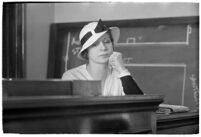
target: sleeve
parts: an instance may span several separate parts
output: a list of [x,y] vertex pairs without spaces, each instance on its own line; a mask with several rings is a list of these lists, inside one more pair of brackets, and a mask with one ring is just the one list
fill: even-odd
[[70,81],[74,79],[74,78],[71,72],[70,71],[66,71],[62,76],[62,78],[60,79],[65,80],[70,80]]
[[131,76],[132,75],[125,75],[127,76],[120,77],[120,79],[122,83],[123,89],[126,95],[137,94],[143,94],[142,90],[139,88],[136,82]]

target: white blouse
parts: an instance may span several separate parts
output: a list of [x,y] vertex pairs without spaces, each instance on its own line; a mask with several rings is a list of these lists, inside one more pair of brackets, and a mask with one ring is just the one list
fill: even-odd
[[[118,72],[111,68],[106,78],[104,86],[102,93],[103,96],[121,96],[125,95],[120,78],[120,74],[119,76]],[[72,80],[70,81],[77,80],[93,80],[92,76],[89,74],[86,68],[86,64],[79,66],[75,68],[69,70],[64,73],[62,77],[63,80]],[[130,75],[129,71],[127,74],[123,74],[126,75]]]

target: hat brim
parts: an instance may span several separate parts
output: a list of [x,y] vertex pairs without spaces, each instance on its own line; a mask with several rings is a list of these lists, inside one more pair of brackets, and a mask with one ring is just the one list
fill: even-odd
[[[107,31],[102,31],[104,32],[97,33],[93,35],[91,35],[93,36],[89,38],[82,47],[79,53],[78,54],[78,58],[83,59],[81,60],[85,60],[87,59],[83,57],[83,51],[85,50],[95,43],[98,39],[104,35]],[[118,41],[120,36],[120,29],[117,27],[111,27],[108,29],[110,29],[113,39],[115,45]]]

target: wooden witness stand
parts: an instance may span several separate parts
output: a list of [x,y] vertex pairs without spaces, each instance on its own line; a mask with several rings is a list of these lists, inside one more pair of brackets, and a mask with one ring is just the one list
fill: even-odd
[[3,129],[5,133],[23,133],[27,134],[50,133],[116,133],[156,133],[156,117],[155,112],[158,106],[163,100],[163,96],[159,95],[128,95],[130,96],[96,97],[65,96],[51,96],[19,97],[5,97],[3,100]]
[[199,132],[199,113],[196,111],[191,111],[189,112],[182,113],[178,113],[167,115],[161,114],[157,114],[157,134],[198,134]]

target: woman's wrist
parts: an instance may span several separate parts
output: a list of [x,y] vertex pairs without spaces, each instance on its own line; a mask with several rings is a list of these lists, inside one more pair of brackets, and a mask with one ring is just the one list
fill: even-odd
[[123,68],[117,71],[119,71],[119,77],[123,77],[129,75],[131,75],[129,71],[125,68]]

